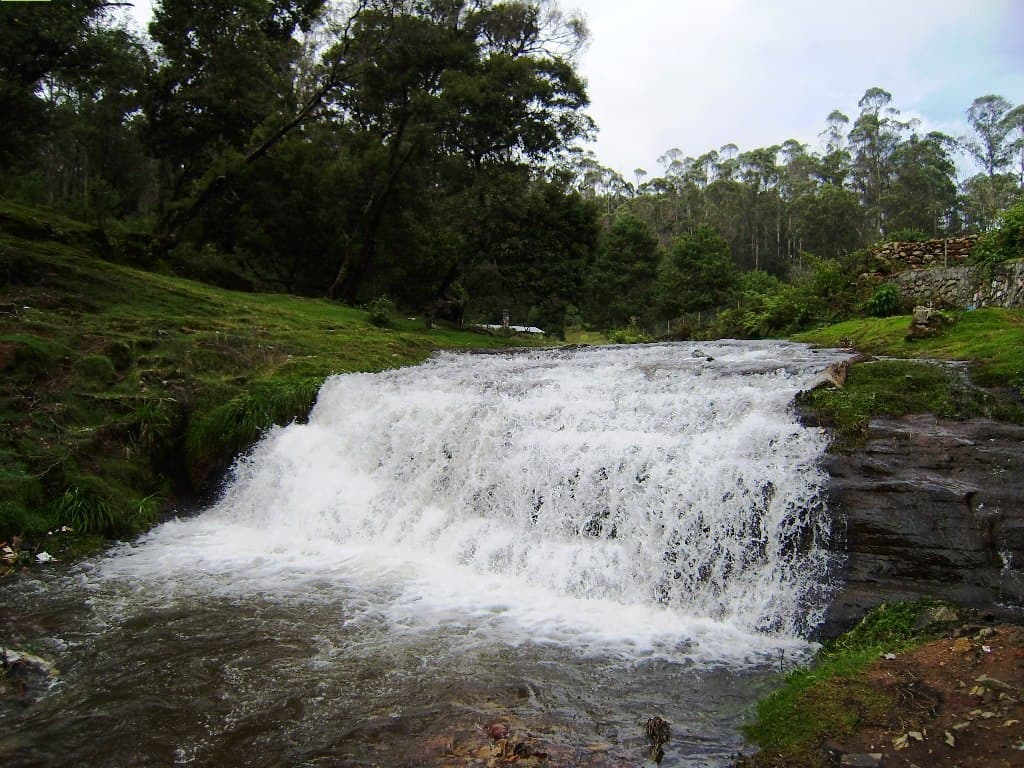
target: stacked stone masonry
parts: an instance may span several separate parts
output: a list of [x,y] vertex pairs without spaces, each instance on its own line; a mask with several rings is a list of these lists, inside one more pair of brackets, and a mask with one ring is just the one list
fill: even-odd
[[966,264],[977,241],[976,235],[914,243],[887,243],[873,250],[873,270],[864,277],[876,282],[888,281],[899,287],[905,303],[909,305],[930,305],[938,308],[959,310],[989,306],[1012,308],[1024,307],[1024,259],[982,266],[974,266]]
[[889,281],[897,285],[906,303],[929,305],[939,308],[960,310],[990,306],[995,307],[1017,308],[1024,307],[1024,259],[986,266],[964,266],[906,271],[889,277]]
[[895,273],[910,269],[919,269],[955,266],[966,262],[977,242],[977,236],[971,235],[956,238],[938,239],[919,242],[893,242],[882,245],[873,250],[876,271],[883,273]]

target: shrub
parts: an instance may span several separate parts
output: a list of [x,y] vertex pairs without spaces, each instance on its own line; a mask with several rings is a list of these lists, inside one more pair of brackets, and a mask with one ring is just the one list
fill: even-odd
[[649,342],[651,339],[639,325],[636,317],[632,317],[629,324],[626,328],[616,329],[609,334],[609,340],[615,344],[628,344]]
[[919,242],[923,242],[930,239],[928,235],[922,231],[910,228],[902,228],[889,233],[888,238],[890,242],[902,243]]
[[391,324],[391,317],[394,311],[394,304],[390,298],[385,295],[381,295],[370,302],[367,306],[367,310],[369,314],[369,322],[375,326],[380,327],[389,327]]
[[888,317],[899,313],[903,303],[899,287],[890,283],[886,283],[879,286],[865,304],[865,310],[869,315],[877,317]]
[[980,236],[978,244],[972,253],[972,261],[978,263],[995,262],[1024,257],[1024,197],[1001,213],[997,228]]

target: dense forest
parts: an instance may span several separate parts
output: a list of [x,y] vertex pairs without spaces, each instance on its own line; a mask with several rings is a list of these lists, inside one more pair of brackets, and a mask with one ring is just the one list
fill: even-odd
[[[0,13],[0,196],[56,209],[144,245],[120,254],[137,265],[244,290],[327,296],[352,304],[389,301],[409,312],[461,323],[466,319],[495,322],[507,307],[515,320],[561,333],[567,325],[695,334],[713,316],[719,333],[755,335],[794,328],[854,311],[864,297],[850,287],[858,249],[883,239],[912,239],[992,230],[1024,188],[1024,108],[995,95],[982,95],[965,108],[971,136],[923,133],[879,86],[866,90],[853,117],[836,110],[825,118],[818,149],[794,140],[746,151],[730,144],[694,157],[672,148],[661,157],[658,176],[636,168],[630,181],[583,149],[596,132],[576,60],[589,35],[584,21],[549,0],[240,0],[210,4],[184,0],[159,0],[146,37],[126,28],[119,2],[72,0],[59,3],[3,3]],[[966,155],[980,172],[958,185],[957,160]]]

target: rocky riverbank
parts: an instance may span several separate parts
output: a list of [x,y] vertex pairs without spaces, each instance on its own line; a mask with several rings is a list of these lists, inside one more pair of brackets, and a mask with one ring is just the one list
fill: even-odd
[[822,633],[831,637],[860,618],[870,608],[882,602],[936,597],[1010,618],[1020,618],[1024,597],[1024,427],[985,419],[950,421],[925,414],[870,421],[867,439],[861,447],[828,455],[827,468],[831,476],[830,500],[842,533],[836,540],[844,561],[839,575],[843,583]]

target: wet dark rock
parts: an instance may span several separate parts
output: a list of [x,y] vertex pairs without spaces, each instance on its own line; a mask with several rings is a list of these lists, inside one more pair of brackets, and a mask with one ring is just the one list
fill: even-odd
[[0,715],[7,705],[29,705],[53,687],[58,678],[57,670],[52,663],[40,657],[23,651],[0,647]]
[[826,460],[831,479],[829,493],[838,531],[835,546],[845,557],[839,573],[842,585],[820,634],[830,638],[852,625],[871,607],[886,601],[935,597],[991,612],[1019,612],[1024,598],[1024,427],[980,419],[955,422],[919,415],[872,421],[865,446],[850,453],[831,453]]
[[839,765],[845,768],[878,768],[883,765],[883,755],[880,753],[860,753],[858,754],[845,754],[840,757]]

